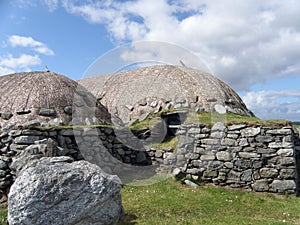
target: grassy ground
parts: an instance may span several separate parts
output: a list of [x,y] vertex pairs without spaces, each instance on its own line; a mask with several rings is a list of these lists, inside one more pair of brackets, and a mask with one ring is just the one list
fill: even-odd
[[153,148],[161,150],[166,149],[170,149],[175,150],[177,146],[178,142],[178,138],[177,136],[173,137],[174,136],[170,137],[166,137],[168,138],[161,143],[152,143],[146,146],[149,148]]
[[[194,225],[285,225],[300,224],[300,199],[293,196],[280,196],[271,194],[259,193],[255,193],[210,186],[202,186],[198,189],[194,189],[180,184],[172,179],[167,180],[148,186],[125,186],[122,191],[123,204],[125,211],[125,215],[122,221],[117,225],[167,225],[171,224]],[[0,225],[6,225],[6,205],[0,205]]]
[[1,203],[0,206],[0,225],[7,225],[6,221],[7,217],[7,203]]
[[122,192],[123,204],[125,211],[125,217],[118,225],[139,225],[143,224],[164,225],[175,224],[198,225],[217,225],[221,224],[228,225],[267,225],[300,224],[300,199],[293,196],[279,196],[271,194],[255,193],[214,187],[212,186],[202,186],[198,189],[187,187],[171,179],[149,186],[138,186],[140,187],[125,186]]

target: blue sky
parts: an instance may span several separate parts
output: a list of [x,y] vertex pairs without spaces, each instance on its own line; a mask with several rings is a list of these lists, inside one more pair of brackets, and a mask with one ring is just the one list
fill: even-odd
[[[37,65],[20,67],[16,65],[13,70],[18,71],[27,70],[44,70],[46,64],[52,70],[75,79],[81,78],[86,68],[98,57],[115,46],[110,41],[109,35],[103,27],[95,24],[90,24],[80,17],[75,15],[68,14],[62,7],[52,12],[49,11],[46,5],[42,3],[31,5],[28,3],[18,3],[18,1],[6,1],[1,0],[0,7],[1,19],[0,26],[1,36],[0,42],[2,43],[1,54],[1,58],[6,58],[10,55],[15,58],[19,58],[22,54],[33,55],[39,55],[40,61]],[[53,54],[41,54],[35,51],[33,47],[11,46],[8,40],[13,35],[24,37],[30,37],[35,40],[44,44],[53,51]]]
[[[16,72],[25,71],[44,70],[46,64],[51,71],[63,74],[75,80],[82,78],[90,65],[99,57],[103,56],[116,47],[140,41],[159,41],[182,47],[188,50],[203,60],[215,75],[226,82],[239,93],[249,108],[258,116],[265,119],[281,118],[300,122],[300,20],[295,19],[300,15],[300,1],[292,0],[283,1],[277,0],[262,1],[256,0],[235,1],[231,0],[188,0],[184,1],[174,0],[152,0],[119,1],[107,0],[100,1],[52,0],[31,1],[27,0],[0,0],[0,42],[1,46],[0,57],[0,75]],[[169,56],[164,53],[164,57],[172,57],[173,51]],[[136,49],[140,54],[142,49]],[[188,66],[190,62],[184,62]]]

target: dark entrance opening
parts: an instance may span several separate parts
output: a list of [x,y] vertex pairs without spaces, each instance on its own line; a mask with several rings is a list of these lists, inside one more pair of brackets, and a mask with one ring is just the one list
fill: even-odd
[[174,136],[176,136],[176,133],[180,125],[183,124],[187,117],[187,115],[188,111],[184,110],[180,111],[178,111],[163,113],[161,116],[161,117],[164,121],[167,127],[167,137]]

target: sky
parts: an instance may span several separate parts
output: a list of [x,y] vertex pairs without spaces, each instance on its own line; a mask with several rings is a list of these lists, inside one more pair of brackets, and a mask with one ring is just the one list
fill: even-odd
[[[90,0],[0,0],[0,43],[1,47],[0,56],[0,75],[18,72],[44,70],[46,65],[50,70],[67,76],[75,80],[85,77],[86,72],[90,66],[98,59],[117,52],[120,47],[141,43],[133,47],[137,54],[122,54],[123,58],[130,58],[129,62],[139,61],[151,56],[147,51],[151,51],[151,43],[162,43],[166,50],[170,45],[174,49],[182,48],[199,58],[213,74],[231,86],[242,98],[248,107],[259,117],[263,119],[286,119],[294,121],[300,121],[300,22],[300,1],[294,0],[245,0],[241,1],[227,0],[136,0],[129,1],[105,0],[100,1]],[[171,58],[177,51],[168,51],[156,53],[165,59]],[[104,69],[99,68],[99,74],[108,72]],[[192,66],[192,62],[185,60],[187,66]]]

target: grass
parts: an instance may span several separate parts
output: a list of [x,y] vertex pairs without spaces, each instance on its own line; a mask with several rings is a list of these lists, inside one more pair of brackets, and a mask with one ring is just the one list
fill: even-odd
[[[256,117],[252,117],[244,115],[241,115],[229,112],[225,114],[211,113],[207,112],[203,112],[197,113],[188,109],[184,109],[189,111],[185,120],[185,124],[204,124],[210,127],[213,123],[218,122],[224,122],[225,125],[241,124],[241,123],[249,125],[254,125],[275,126],[279,126],[279,127],[291,125],[292,123],[286,120],[263,120]],[[158,119],[164,112],[161,112],[157,114],[150,114],[145,120],[140,122],[137,120],[130,125],[130,129],[135,130],[139,130],[148,128],[155,123]]]
[[[252,117],[244,115],[236,114],[228,112],[229,113],[223,114],[203,112],[202,112],[198,114],[198,123],[202,123],[208,125],[209,127],[212,123],[217,122],[224,122],[225,125],[241,124],[254,125],[275,126],[284,126],[291,125],[291,122],[286,120],[263,120],[256,117]],[[195,122],[197,121],[192,121]]]
[[[300,224],[300,199],[293,196],[277,195],[262,193],[256,193],[211,186],[212,185],[202,185],[197,189],[186,186],[170,178],[161,182],[146,186],[124,186],[122,190],[122,198],[125,214],[124,219],[117,224],[120,225],[167,225],[171,224],[186,225],[263,225],[287,225]],[[1,204],[0,207],[0,224],[5,225],[7,214],[6,205]]]
[[7,225],[6,221],[7,219],[7,203],[1,203],[0,206],[0,225]]
[[146,186],[155,184],[165,180],[171,177],[171,175],[167,174],[159,173],[155,175],[154,175],[151,177],[146,179],[140,180],[135,180],[128,184],[126,185],[133,186]]
[[167,137],[167,139],[166,139],[161,143],[152,143],[148,145],[147,146],[147,147],[152,148],[159,149],[157,150],[170,149],[175,150],[176,147],[178,143],[178,137],[176,136],[169,136],[171,137]]
[[138,119],[134,121],[134,122],[130,124],[129,128],[132,130],[141,130],[146,128],[150,128],[149,127],[154,125],[155,123],[159,122],[159,116],[152,114],[150,114],[145,120],[141,121],[138,120]]
[[226,225],[230,224],[247,225],[269,225],[300,224],[300,199],[292,196],[279,196],[271,194],[259,193],[255,193],[210,186],[202,186],[198,189],[194,189],[183,185],[170,178],[164,181],[150,186],[125,186],[122,191],[123,204],[125,211],[125,216],[119,225],[140,225],[145,224],[154,225],[159,224],[163,225],[174,224],[199,225],[203,224],[208,225]]

